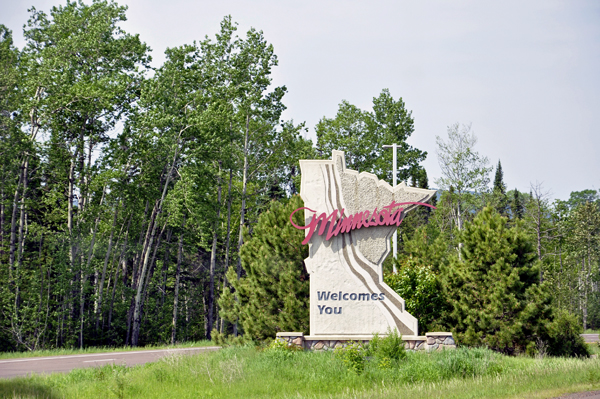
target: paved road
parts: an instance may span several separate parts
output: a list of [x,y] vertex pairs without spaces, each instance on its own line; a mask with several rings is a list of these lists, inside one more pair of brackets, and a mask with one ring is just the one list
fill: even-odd
[[589,392],[583,392],[566,395],[553,399],[600,399],[600,391],[591,391]]
[[77,368],[81,368],[99,366],[107,364],[123,364],[129,366],[155,361],[162,357],[175,354],[180,355],[190,355],[210,351],[214,351],[220,349],[220,347],[215,346],[205,347],[173,349],[119,352],[57,356],[32,358],[24,358],[0,360],[0,378],[7,378],[39,373],[67,372]]
[[599,334],[581,334],[581,335],[587,343],[599,342],[600,341],[599,336]]

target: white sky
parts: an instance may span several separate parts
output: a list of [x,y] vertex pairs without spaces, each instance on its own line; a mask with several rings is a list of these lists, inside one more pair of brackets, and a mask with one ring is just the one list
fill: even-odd
[[[309,137],[314,137],[314,126],[322,116],[333,117],[342,98],[364,109],[371,109],[372,98],[388,87],[395,98],[402,97],[415,120],[415,132],[410,140],[412,145],[429,153],[425,164],[431,183],[440,173],[435,152],[435,135],[445,136],[447,126],[456,122],[471,123],[479,142],[476,149],[494,165],[501,159],[507,187],[529,192],[530,182],[541,182],[556,198],[567,199],[570,192],[600,187],[600,1],[406,1],[304,1],[264,0],[245,1],[123,0],[119,4],[128,4],[128,21],[121,25],[128,33],[137,33],[153,49],[154,65],[159,66],[164,59],[163,50],[216,34],[224,15],[230,14],[239,25],[238,34],[243,35],[251,26],[263,31],[279,58],[279,65],[274,72],[274,83],[289,88],[284,100],[288,108],[283,117],[298,122],[305,121],[310,130]],[[30,5],[49,13],[51,6],[65,3],[58,0],[0,1],[0,22],[12,29],[17,47],[23,47],[22,26],[27,20]]]

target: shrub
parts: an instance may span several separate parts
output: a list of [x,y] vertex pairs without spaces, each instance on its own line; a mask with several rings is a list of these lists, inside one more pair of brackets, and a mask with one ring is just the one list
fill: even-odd
[[406,310],[412,315],[417,318],[420,331],[428,331],[441,316],[446,307],[442,289],[439,281],[431,266],[421,264],[421,260],[411,256],[397,262],[399,269],[397,273],[391,273],[384,275],[384,280],[386,284],[402,297],[405,301]]
[[239,346],[253,344],[253,341],[250,336],[246,335],[241,335],[235,336],[224,333],[220,333],[217,329],[213,329],[211,336],[211,340],[217,345],[225,347],[226,346]]
[[359,343],[353,342],[344,347],[339,347],[334,350],[334,355],[342,360],[342,361],[350,371],[360,374],[364,371],[367,352],[363,346]]
[[547,324],[548,343],[548,354],[555,356],[569,356],[588,357],[591,353],[580,334],[583,333],[583,329],[576,316],[571,314],[562,308],[556,312],[553,321]]
[[295,354],[295,353],[303,351],[303,349],[293,344],[289,344],[283,340],[275,338],[277,339],[272,340],[269,344],[265,349],[265,353],[270,357],[279,361],[285,361],[292,358]]
[[371,341],[369,347],[368,354],[379,359],[380,365],[386,365],[383,367],[388,367],[389,360],[397,362],[405,358],[406,356],[405,344],[401,337],[396,329],[392,330],[388,329],[388,335],[382,338],[376,334]]

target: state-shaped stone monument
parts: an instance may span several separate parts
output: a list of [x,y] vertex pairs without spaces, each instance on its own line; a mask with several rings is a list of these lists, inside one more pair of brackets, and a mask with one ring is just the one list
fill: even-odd
[[301,160],[301,196],[304,202],[305,226],[294,225],[306,231],[304,243],[309,243],[309,256],[305,261],[310,277],[310,334],[305,340],[351,340],[370,339],[374,333],[384,334],[391,328],[404,335],[418,336],[418,320],[406,311],[404,300],[383,282],[382,264],[390,250],[390,238],[406,213],[418,206],[432,206],[426,203],[434,196],[435,191],[410,187],[403,183],[394,187],[370,173],[346,169],[344,151],[333,151],[332,160]]

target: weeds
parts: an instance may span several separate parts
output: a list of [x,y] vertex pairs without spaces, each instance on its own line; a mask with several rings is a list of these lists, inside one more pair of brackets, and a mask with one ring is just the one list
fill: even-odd
[[360,344],[355,342],[351,343],[344,347],[339,347],[335,349],[334,353],[336,357],[340,358],[345,365],[346,365],[347,369],[357,374],[360,374],[364,371],[367,352],[365,348]]
[[396,329],[392,330],[388,328],[387,337],[381,338],[377,333],[370,343],[368,348],[369,355],[373,356],[384,362],[384,363],[397,362],[405,358],[406,356],[405,344],[401,337]]
[[588,390],[600,385],[600,362],[595,359],[584,360],[547,357],[540,359],[524,357],[509,357],[481,348],[460,348],[453,350],[429,352],[407,352],[400,356],[394,347],[378,344],[367,349],[355,343],[342,350],[320,353],[293,350],[273,344],[262,351],[250,346],[229,347],[216,352],[191,356],[172,356],[161,361],[131,368],[109,365],[47,376],[38,376],[0,381],[0,397],[12,397],[14,392],[24,397],[73,398],[113,397],[118,398],[210,397],[215,398],[309,397],[313,398],[378,397],[415,398],[517,397],[532,396],[524,393],[552,389],[552,397],[574,389]]

